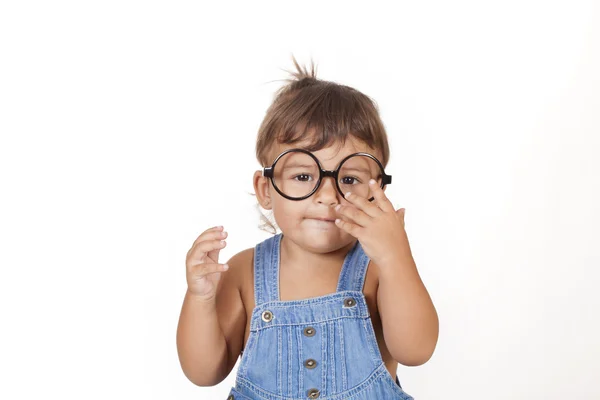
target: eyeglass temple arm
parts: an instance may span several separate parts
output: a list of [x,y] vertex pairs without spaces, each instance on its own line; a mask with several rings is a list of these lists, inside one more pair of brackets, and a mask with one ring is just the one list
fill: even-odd
[[273,173],[272,167],[264,167],[262,171],[262,176],[265,177],[272,177],[272,173]]

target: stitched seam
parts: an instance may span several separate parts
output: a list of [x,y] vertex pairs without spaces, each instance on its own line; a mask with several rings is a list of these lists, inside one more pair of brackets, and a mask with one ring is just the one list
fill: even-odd
[[327,326],[325,323],[320,325],[320,328],[322,333],[321,338],[322,336],[321,345],[321,358],[320,362],[321,376],[322,379],[321,384],[322,391],[321,395],[325,396],[327,395],[326,380],[326,364],[325,360],[327,359],[327,352],[326,350],[328,342],[328,335]]
[[[272,329],[278,327],[286,326],[309,325],[313,325],[329,321],[333,321],[345,319],[351,319],[364,320],[370,317],[368,316],[357,316],[352,315],[348,316],[342,316],[334,318],[326,318],[321,320],[315,321],[310,321],[299,323],[301,322],[290,323],[284,324],[286,323],[278,323],[273,325],[256,327],[251,331],[257,331]],[[275,320],[275,317],[272,318]]]
[[292,327],[288,327],[288,356],[287,360],[288,372],[288,379],[286,393],[288,393],[292,394],[293,390],[292,385],[292,376],[293,370],[292,365],[293,367],[292,358],[293,360],[292,351],[292,338],[293,332]]
[[283,308],[288,308],[304,306],[313,304],[314,305],[320,305],[337,302],[346,297],[353,295],[357,297],[364,296],[363,292],[356,290],[345,290],[343,291],[335,292],[320,296],[296,300],[288,300],[284,301],[278,300],[267,301],[260,304],[266,307],[274,308],[278,307]]
[[282,390],[282,335],[282,329],[278,329],[277,332],[277,337],[278,341],[277,348],[278,367],[276,381],[277,379],[277,390],[280,395],[283,395]]
[[299,384],[298,392],[301,396],[304,383],[303,381],[304,375],[304,371],[302,367],[303,350],[302,345],[302,337],[300,333],[300,330],[297,331],[298,337],[299,352],[298,350],[299,358],[298,357],[299,366],[299,380],[298,378]]
[[273,300],[278,301],[279,299],[279,290],[278,286],[279,280],[279,270],[278,266],[279,262],[279,254],[278,243],[280,236],[276,236],[271,239],[271,259],[269,267],[270,274],[269,275],[270,279],[269,292],[269,301]]
[[257,306],[263,303],[262,300],[262,283],[263,285],[261,269],[262,263],[262,248],[263,248],[262,244],[258,244],[255,250],[255,256],[256,254],[254,267],[255,277],[255,305]]
[[345,347],[343,330],[343,326],[340,320],[336,321],[339,329],[338,336],[340,339],[340,361],[342,372],[341,370],[342,380],[342,385],[341,389],[342,391],[347,389],[347,373],[346,368]]
[[337,391],[335,378],[336,380],[335,357],[335,322],[328,325],[329,327],[329,335],[331,339],[330,342],[330,346],[328,349],[330,353],[331,363],[330,361],[331,369],[331,390],[333,394]]

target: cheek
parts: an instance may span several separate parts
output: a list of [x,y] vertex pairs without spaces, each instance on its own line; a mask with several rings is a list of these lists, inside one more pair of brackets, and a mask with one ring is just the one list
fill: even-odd
[[279,226],[281,222],[285,225],[286,221],[289,222],[298,221],[304,218],[306,214],[305,210],[306,208],[302,201],[298,202],[280,198],[277,198],[273,203],[273,213],[275,218]]

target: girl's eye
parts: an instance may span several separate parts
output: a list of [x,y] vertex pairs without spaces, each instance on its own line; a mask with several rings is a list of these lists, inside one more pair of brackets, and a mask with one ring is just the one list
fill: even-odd
[[302,178],[298,180],[300,181],[302,182],[306,182],[309,181],[305,178],[313,178],[310,175],[306,174],[300,174],[292,178],[297,180],[299,179],[296,179],[300,177]]
[[353,180],[356,181],[360,182],[357,178],[349,176],[348,176],[341,178],[341,183],[344,184],[351,185],[353,184]]

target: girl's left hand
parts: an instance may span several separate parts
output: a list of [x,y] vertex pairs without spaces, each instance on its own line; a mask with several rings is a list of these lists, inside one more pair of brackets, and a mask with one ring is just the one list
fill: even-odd
[[405,208],[401,208],[396,211],[380,186],[373,179],[370,184],[374,199],[372,203],[365,198],[352,194],[344,196],[350,205],[339,205],[334,208],[340,216],[336,221],[336,225],[358,239],[366,255],[378,265],[385,265],[401,259],[410,253],[410,249],[404,223]]

